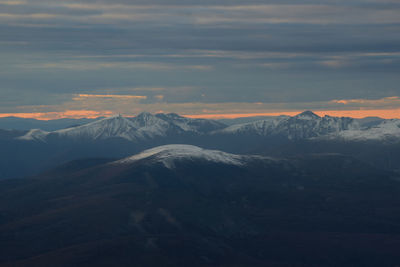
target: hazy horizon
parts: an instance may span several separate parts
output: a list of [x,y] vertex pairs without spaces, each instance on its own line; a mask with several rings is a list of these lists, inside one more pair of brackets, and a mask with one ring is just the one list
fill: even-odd
[[306,111],[310,111],[321,117],[327,116],[336,117],[348,117],[356,119],[370,118],[374,117],[384,119],[396,119],[400,117],[390,117],[392,113],[385,113],[384,111],[368,110],[367,112],[361,111],[322,111],[305,110],[301,111],[282,112],[270,113],[262,113],[232,114],[203,114],[197,115],[185,114],[181,114],[173,112],[153,112],[143,111],[137,114],[127,114],[113,113],[96,116],[95,114],[88,116],[76,115],[61,117],[57,114],[41,113],[36,114],[32,113],[24,114],[0,114],[0,119],[14,118],[17,119],[31,119],[43,121],[47,121],[65,119],[96,119],[107,118],[116,116],[131,117],[135,117],[142,113],[163,114],[174,113],[184,117],[195,119],[211,119],[216,120],[249,118],[266,117],[289,116],[293,117]]

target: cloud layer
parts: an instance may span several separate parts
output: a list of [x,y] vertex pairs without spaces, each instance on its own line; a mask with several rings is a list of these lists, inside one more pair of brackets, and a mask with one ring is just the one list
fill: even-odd
[[[194,1],[190,0],[125,0],[79,0],[57,1],[35,0],[0,0],[0,113],[32,112],[62,112],[73,109],[118,112],[121,100],[132,108],[123,107],[123,111],[160,110],[198,114],[216,111],[235,113],[229,105],[244,108],[237,113],[252,112],[251,103],[264,103],[253,112],[290,110],[292,108],[326,110],[331,108],[348,109],[397,108],[399,103],[386,104],[388,97],[399,96],[400,46],[400,3],[395,0],[332,0],[328,1],[306,0],[273,0],[269,1],[213,0]],[[386,100],[375,104],[377,98]],[[58,111],[56,107],[64,107],[64,111]]]

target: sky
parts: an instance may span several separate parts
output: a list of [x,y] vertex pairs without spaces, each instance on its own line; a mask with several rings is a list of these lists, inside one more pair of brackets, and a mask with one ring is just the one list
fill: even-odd
[[0,0],[0,117],[9,116],[29,117],[43,119],[108,116],[114,114],[135,115],[141,112],[173,112],[194,117],[235,117],[257,115],[293,114],[305,110],[312,110],[321,115],[327,114],[340,116],[400,118],[400,0],[390,0],[196,0],[62,0],[58,1],[36,0]]

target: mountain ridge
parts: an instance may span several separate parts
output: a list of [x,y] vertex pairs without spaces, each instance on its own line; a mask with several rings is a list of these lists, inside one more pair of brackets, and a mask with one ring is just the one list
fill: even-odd
[[292,117],[279,117],[268,120],[262,120],[253,122],[230,126],[213,134],[250,133],[263,136],[267,136],[269,135],[274,136],[281,135],[285,136],[289,139],[304,139],[313,138],[329,134],[336,133],[350,129],[359,129],[360,125],[354,119],[346,117],[335,117],[327,116],[321,117],[310,111],[306,111]]
[[165,114],[161,113],[155,114],[144,112],[135,117],[124,117],[120,115],[105,118],[79,126],[48,132],[34,129],[19,138],[20,140],[45,141],[50,137],[71,139],[102,140],[113,138],[119,138],[135,142],[164,138],[169,136],[190,135],[197,136],[206,135],[211,137],[221,135],[253,135],[265,137],[281,136],[290,140],[301,140],[317,138],[350,141],[377,140],[400,140],[400,120],[395,119],[389,120],[368,119],[362,120],[346,117],[319,116],[311,111],[305,111],[295,116],[282,116],[237,124],[229,126],[214,120],[186,118],[174,113]]
[[212,120],[196,119],[191,119],[182,117],[176,114],[152,114],[144,112],[135,117],[130,118],[117,115],[105,118],[86,124],[74,127],[48,132],[37,129],[32,130],[23,136],[19,137],[20,140],[44,141],[49,137],[73,139],[82,139],[101,140],[111,138],[120,138],[132,141],[138,141],[171,135],[176,135],[188,133],[191,134],[203,134],[209,131],[225,127],[226,125]]

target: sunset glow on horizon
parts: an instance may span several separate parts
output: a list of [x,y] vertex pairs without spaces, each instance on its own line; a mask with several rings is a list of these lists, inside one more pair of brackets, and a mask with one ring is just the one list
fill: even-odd
[[[42,120],[51,120],[67,118],[74,119],[88,118],[93,119],[100,117],[108,117],[119,114],[111,111],[74,110],[67,110],[69,111],[57,112],[49,112],[27,113],[0,113],[0,118],[12,117]],[[381,109],[377,110],[316,110],[312,112],[322,117],[326,115],[330,116],[339,117],[364,118],[367,117],[379,117],[385,119],[400,119],[400,109],[395,109],[385,110]],[[190,118],[219,119],[230,119],[263,116],[282,116],[280,115],[294,116],[305,111],[303,110],[296,111],[265,112],[249,113],[231,113],[209,114],[181,114],[182,116]],[[125,117],[133,117],[136,115],[130,114],[126,114]]]
[[[385,119],[400,119],[400,107],[399,109],[387,110],[335,110],[315,111],[311,111],[318,115],[322,117],[326,115],[336,117],[347,117],[356,118],[375,117],[379,117]],[[231,114],[211,114],[189,115],[184,115],[185,117],[194,118],[220,119],[230,119],[247,117],[266,116],[282,116],[280,115],[295,116],[305,111],[287,111],[277,112],[255,113],[249,113],[237,114],[239,113]]]
[[92,119],[105,116],[110,116],[114,114],[113,112],[109,111],[105,111],[101,112],[88,110],[67,110],[69,111],[59,112],[48,112],[26,113],[0,113],[0,118],[13,117],[30,119],[45,120],[51,120],[67,118],[75,119],[86,118]]

